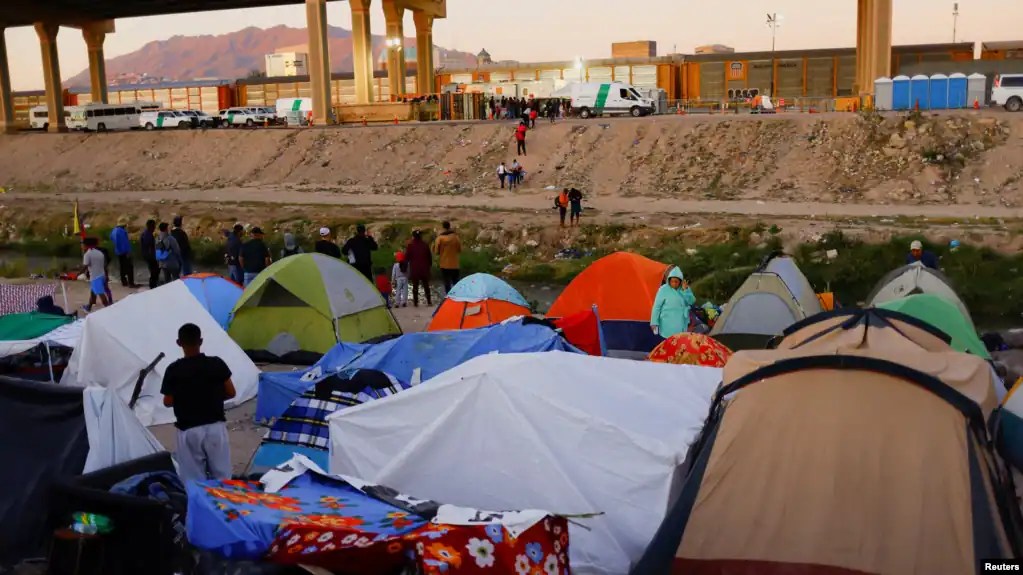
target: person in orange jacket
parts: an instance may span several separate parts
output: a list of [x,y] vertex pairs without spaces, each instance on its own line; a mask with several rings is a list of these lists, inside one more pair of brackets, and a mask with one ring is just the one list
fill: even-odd
[[569,191],[566,187],[555,200],[555,206],[559,211],[561,227],[565,227],[566,216],[569,203]]

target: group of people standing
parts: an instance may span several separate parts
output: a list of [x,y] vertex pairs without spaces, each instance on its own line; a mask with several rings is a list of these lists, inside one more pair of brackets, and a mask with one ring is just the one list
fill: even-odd
[[508,119],[522,119],[531,127],[535,127],[536,119],[541,116],[547,117],[552,124],[560,117],[567,117],[571,111],[570,100],[555,98],[540,100],[534,98],[500,97],[492,96],[487,101],[487,106],[489,110],[489,119],[493,120]]
[[378,268],[376,282],[377,288],[388,302],[393,298],[395,307],[407,307],[410,286],[414,306],[418,308],[420,288],[424,292],[427,306],[432,306],[432,297],[430,287],[434,254],[437,258],[446,294],[460,279],[460,257],[462,249],[460,238],[453,229],[450,222],[445,221],[442,225],[442,231],[435,240],[432,249],[423,238],[423,230],[415,229],[403,252],[394,253],[394,260],[389,276],[383,268]]

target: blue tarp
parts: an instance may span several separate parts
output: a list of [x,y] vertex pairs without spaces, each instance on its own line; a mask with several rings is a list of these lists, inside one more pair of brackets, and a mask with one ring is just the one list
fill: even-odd
[[412,383],[413,373],[417,368],[421,369],[421,381],[425,381],[478,356],[490,353],[523,353],[557,351],[583,353],[569,344],[557,333],[544,325],[517,321],[473,330],[442,331],[408,334],[383,343],[371,345],[343,343],[336,346],[315,365],[305,372],[261,373],[255,420],[264,423],[280,416],[303,393],[318,382],[344,369],[371,369],[381,371],[392,376],[405,387]]
[[524,307],[529,308],[528,302],[514,288],[504,281],[490,274],[477,273],[464,278],[455,285],[447,295],[447,298],[457,301],[476,302],[491,299],[509,302]]
[[228,329],[233,308],[242,295],[244,291],[242,287],[235,283],[222,277],[214,275],[195,275],[181,278],[192,294],[204,307],[225,331]]

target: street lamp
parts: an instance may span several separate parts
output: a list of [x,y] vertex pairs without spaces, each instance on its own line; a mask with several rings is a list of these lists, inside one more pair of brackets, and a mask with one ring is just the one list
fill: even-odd
[[956,43],[957,37],[957,22],[959,15],[959,3],[955,1],[953,12],[953,43]]
[[396,50],[401,48],[402,42],[401,38],[393,37],[389,37],[386,42],[387,46],[392,49]]
[[775,87],[776,63],[775,59],[776,39],[777,30],[781,27],[784,16],[776,13],[768,13],[767,16],[766,25],[771,29],[772,35],[771,60],[772,65],[771,72],[771,98],[775,98]]
[[582,83],[583,81],[584,62],[581,56],[577,56],[574,62],[574,66],[578,73],[579,77],[579,82]]

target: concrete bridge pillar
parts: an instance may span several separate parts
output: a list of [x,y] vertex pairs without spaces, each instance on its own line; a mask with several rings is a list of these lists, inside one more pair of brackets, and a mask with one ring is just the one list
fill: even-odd
[[41,22],[35,24],[35,30],[40,41],[48,115],[49,132],[63,132],[67,130],[64,117],[63,94],[60,74],[57,44],[58,24]]
[[307,27],[309,38],[309,64],[310,84],[313,103],[313,121],[315,125],[323,126],[331,123],[332,111],[331,80],[328,41],[326,0],[306,0]]
[[435,64],[433,60],[433,27],[434,17],[422,11],[414,11],[413,14],[416,31],[417,53],[417,91],[421,94],[431,94],[436,91],[435,72]]
[[405,7],[396,0],[383,0],[386,25],[387,49],[387,69],[391,95],[392,100],[400,100],[406,93],[405,86],[406,66],[404,44],[404,35],[403,20]]
[[361,104],[369,104],[374,100],[373,89],[374,69],[370,18],[369,9],[373,0],[349,0],[352,17],[353,63],[356,92],[356,103]]
[[9,65],[4,28],[0,28],[0,132],[5,133],[11,133],[15,131],[13,108],[13,102],[11,84],[9,70]]
[[854,92],[860,95],[873,94],[873,81],[880,77],[890,77],[892,72],[891,65],[893,5],[892,0],[857,0],[857,45],[856,49],[857,63],[856,78]]
[[113,31],[112,21],[99,22],[82,25],[82,33],[88,49],[91,93],[92,101],[98,103],[108,103],[108,88],[103,47],[107,33]]

